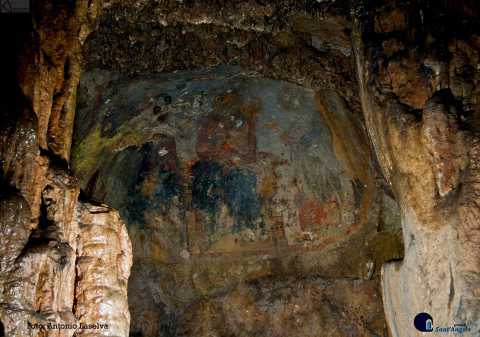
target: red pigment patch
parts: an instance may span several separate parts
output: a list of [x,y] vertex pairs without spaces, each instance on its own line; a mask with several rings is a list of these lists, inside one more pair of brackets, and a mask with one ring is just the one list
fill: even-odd
[[338,207],[338,203],[335,197],[331,197],[326,203],[322,203],[317,200],[313,199],[309,199],[302,201],[300,201],[299,218],[301,228],[305,231],[309,231],[320,225],[331,225],[339,222],[339,218]]
[[[200,158],[210,160],[214,160],[226,162],[240,160],[246,163],[256,162],[256,154],[255,124],[254,120],[255,116],[258,112],[254,106],[248,105],[236,107],[230,107],[237,111],[230,114],[219,114],[211,116],[207,116],[200,121],[197,142],[197,153]],[[244,122],[240,128],[236,124],[240,118]],[[229,97],[227,101],[232,100]]]
[[316,200],[310,199],[303,202],[300,207],[299,214],[299,219],[302,230],[306,231],[311,230],[311,225],[319,225],[325,222],[327,218],[327,214],[324,208],[324,205]]

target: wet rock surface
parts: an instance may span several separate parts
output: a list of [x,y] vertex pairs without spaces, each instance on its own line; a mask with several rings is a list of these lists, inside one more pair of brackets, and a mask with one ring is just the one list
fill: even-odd
[[362,104],[368,130],[387,181],[391,184],[401,208],[405,247],[404,261],[385,264],[382,271],[382,285],[386,316],[393,336],[421,336],[421,332],[411,330],[409,324],[418,312],[427,312],[434,315],[434,326],[451,326],[455,324],[467,324],[471,330],[467,334],[478,335],[480,320],[479,284],[480,272],[478,254],[478,209],[477,198],[478,126],[475,121],[479,112],[478,99],[479,22],[478,17],[478,6],[469,1],[461,2],[446,1],[439,5],[428,1],[417,5],[413,2],[398,7],[392,3],[376,8],[366,6],[358,21],[359,27],[355,40],[355,46]]
[[245,69],[259,72],[265,76],[286,80],[309,88],[336,88],[356,113],[360,111],[352,60],[350,36],[351,28],[350,11],[352,6],[349,1],[298,1],[294,0],[268,1],[171,1],[159,2],[142,0],[133,2],[118,0],[107,4],[98,20],[98,29],[86,40],[84,50],[85,70],[104,69],[131,75],[209,68],[224,65],[238,65]]
[[74,311],[79,323],[87,326],[91,324],[108,324],[108,329],[102,329],[98,332],[93,329],[82,329],[76,332],[76,336],[125,336],[129,335],[130,314],[128,309],[127,290],[127,284],[132,263],[132,248],[126,229],[117,212],[103,205],[80,204],[78,212],[80,232],[77,249],[75,298]]
[[200,300],[189,307],[183,314],[177,323],[174,335],[181,336],[224,336],[228,335],[243,336],[275,336],[284,335],[287,330],[290,335],[299,336],[325,335],[330,336],[386,336],[381,303],[376,281],[365,281],[346,279],[324,280],[320,278],[309,278],[311,279],[273,281],[266,279],[242,286],[227,294],[210,300]]
[[[85,2],[53,3],[49,2],[35,3],[32,9],[36,16],[11,17],[2,13],[1,24],[3,32],[8,32],[1,64],[2,78],[0,141],[0,231],[2,242],[0,250],[0,336],[128,336],[129,317],[127,303],[127,280],[131,263],[131,245],[124,224],[114,210],[104,207],[103,214],[98,214],[88,202],[79,200],[80,189],[76,178],[72,176],[68,163],[75,102],[76,86],[79,78],[81,41],[85,38],[94,20],[98,2]],[[75,329],[81,325],[110,324],[109,329]],[[87,230],[93,223],[96,227],[95,234]]]
[[[349,112],[343,99],[333,90],[318,92],[285,82],[266,78],[237,67],[221,67],[216,69],[137,77],[133,79],[111,72],[100,70],[85,73],[81,80],[72,159],[73,170],[88,198],[106,203],[118,209],[127,223],[133,245],[134,261],[129,287],[132,332],[147,336],[164,336],[163,321],[174,329],[194,329],[197,321],[187,320],[185,315],[206,315],[191,303],[205,303],[214,311],[217,301],[236,301],[235,296],[224,295],[270,276],[276,282],[293,276],[301,277],[354,278],[359,287],[372,287],[375,268],[385,261],[402,257],[402,247],[398,229],[398,211],[395,203],[377,183],[374,162],[360,123]],[[335,318],[311,322],[313,331],[320,331],[322,324],[339,336],[346,335],[335,326]],[[266,313],[263,335],[276,335],[272,313]],[[239,326],[225,326],[235,335],[249,333],[240,326],[252,323],[239,317]],[[384,335],[380,316],[372,328],[378,336]],[[373,306],[380,306],[380,298],[372,291],[370,300]],[[254,299],[252,306],[258,305],[258,315],[265,310]],[[369,306],[357,308],[359,312],[369,311]],[[302,285],[307,281],[297,280],[291,284]],[[364,328],[361,336],[369,335]],[[287,317],[295,319],[294,312]]]
[[[39,221],[37,227],[32,224],[31,211],[25,201],[13,191],[8,198],[3,199],[0,207],[2,211],[1,224],[2,235],[6,244],[2,249],[2,259],[0,283],[1,297],[0,313],[5,333],[9,336],[71,336],[75,333],[79,336],[128,336],[127,281],[131,264],[131,249],[130,242],[123,223],[117,213],[105,207],[99,207],[77,201],[79,189],[74,179],[62,172],[50,171],[46,178],[46,185],[42,192]],[[108,329],[93,332],[89,329],[74,329],[81,324],[108,324]],[[66,328],[49,328],[49,326],[63,326]],[[95,224],[94,234],[89,228]]]
[[[131,310],[131,336],[323,336],[386,336],[385,319],[391,336],[415,337],[412,320],[419,311],[432,313],[435,327],[467,323],[472,337],[479,334],[478,133],[479,7],[474,0],[330,1],[114,1],[33,2],[32,15],[20,20],[0,19],[7,52],[1,53],[0,146],[0,336],[127,336]],[[110,323],[111,330],[28,330],[28,323],[89,323],[93,321]],[[125,221],[133,244],[132,276],[126,292],[131,251]],[[400,240],[396,199],[399,203],[404,249]],[[73,139],[75,143],[71,172],[70,148]],[[382,294],[385,318],[380,309],[379,286]],[[71,138],[76,110],[76,131]]]

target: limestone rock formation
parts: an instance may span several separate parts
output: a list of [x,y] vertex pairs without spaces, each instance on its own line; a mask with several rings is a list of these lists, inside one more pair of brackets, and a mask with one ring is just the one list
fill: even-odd
[[229,335],[242,336],[283,336],[286,332],[293,336],[330,336],[334,337],[347,336],[386,336],[381,303],[377,300],[380,295],[375,281],[363,281],[348,279],[325,280],[319,279],[288,280],[276,281],[268,279],[240,287],[229,293],[211,300],[202,300],[195,303],[181,316],[181,320],[177,324],[176,336],[225,336]]
[[[172,334],[183,329],[196,329],[199,322],[185,319],[190,315],[203,315],[194,302],[216,309],[217,300],[226,304],[238,300],[232,295],[219,300],[218,295],[250,288],[253,281],[262,293],[265,278],[276,284],[294,276],[299,279],[289,281],[293,288],[307,286],[325,279],[333,283],[350,280],[359,290],[372,287],[374,273],[383,262],[402,257],[402,246],[398,234],[398,211],[395,203],[376,181],[374,161],[359,121],[350,115],[342,98],[333,90],[314,91],[297,85],[265,78],[254,72],[235,67],[221,67],[212,70],[150,75],[131,79],[120,73],[102,70],[93,70],[83,75],[79,90],[79,103],[72,152],[72,168],[88,198],[114,206],[127,222],[133,245],[134,261],[129,288],[132,332],[144,336],[163,336],[165,328]],[[372,290],[369,301],[356,307],[356,315],[363,323],[351,329],[362,336],[368,336],[370,330],[382,336],[381,316],[374,322],[367,320],[370,305],[378,309],[381,305],[381,298]],[[317,334],[324,330],[340,337],[343,333],[334,318],[328,319],[327,310],[310,324],[311,333]],[[276,333],[276,318],[266,318],[264,330],[254,333],[267,336]],[[251,304],[257,315],[264,311],[263,299],[255,299]],[[240,325],[227,326],[233,335],[245,334]],[[356,300],[355,287],[345,289]],[[298,311],[309,311],[303,304],[297,302]],[[292,312],[285,315],[295,321],[297,313]],[[347,308],[338,309],[350,315]]]
[[403,234],[405,242],[405,257],[402,262],[388,263],[382,268],[382,288],[385,311],[392,336],[419,336],[423,334],[411,329],[412,318],[421,311],[434,314],[434,322],[441,326],[452,326],[456,324],[467,324],[474,335],[478,334],[480,321],[480,261],[478,253],[479,235],[477,188],[478,135],[479,65],[479,35],[478,8],[467,2],[448,2],[439,6],[427,3],[422,7],[396,7],[392,3],[376,8],[365,8],[358,22],[359,27],[355,39],[355,47],[361,99],[367,127],[385,176],[392,188],[401,207]]
[[85,325],[101,323],[108,325],[108,329],[99,327],[100,332],[90,328],[82,329],[75,334],[79,336],[128,336],[130,317],[127,298],[127,286],[132,260],[131,244],[125,227],[118,214],[107,207],[89,204],[78,204],[78,211],[80,232],[78,238],[76,271],[77,277],[75,288],[75,301],[74,312],[81,324]]
[[2,63],[6,76],[2,78],[6,95],[2,98],[1,113],[5,120],[0,129],[1,176],[0,225],[2,244],[0,251],[0,326],[2,335],[11,336],[128,336],[129,320],[127,301],[127,281],[131,264],[131,245],[124,225],[115,210],[90,205],[79,200],[80,189],[76,178],[72,176],[67,161],[69,152],[75,107],[75,94],[80,72],[81,44],[93,22],[98,3],[78,1],[60,5],[49,2],[35,4],[33,21],[21,19],[17,34],[8,23],[16,27],[11,21],[2,21],[6,28],[12,30],[12,53],[18,52],[18,56],[4,53],[9,62],[17,58],[18,68],[13,67],[11,63]]
[[[71,336],[76,332],[75,326],[80,328],[75,335],[82,336],[127,336],[129,319],[127,299],[127,281],[131,264],[131,249],[130,242],[123,223],[116,212],[104,207],[87,204],[78,201],[79,189],[75,179],[58,170],[49,170],[41,197],[40,214],[37,224],[33,224],[29,206],[15,191],[11,191],[2,201],[2,235],[6,244],[2,249],[2,257],[0,285],[2,302],[0,313],[5,333],[9,336]],[[94,333],[86,325],[97,324],[108,324],[108,328],[102,328]]]
[[419,311],[432,314],[434,327],[466,324],[472,337],[480,334],[479,153],[480,8],[476,0],[291,0],[199,1],[198,0],[33,1],[31,14],[20,18],[1,14],[0,27],[7,33],[1,58],[0,141],[0,336],[134,336],[138,337],[241,336],[422,337],[412,324]]

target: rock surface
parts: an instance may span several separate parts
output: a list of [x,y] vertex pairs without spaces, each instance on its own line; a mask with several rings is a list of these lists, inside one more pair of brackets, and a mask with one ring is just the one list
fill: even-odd
[[[379,282],[389,334],[394,337],[418,336],[411,323],[420,310],[433,314],[435,327],[467,323],[472,337],[479,335],[480,291],[478,162],[480,11],[476,0],[280,1],[116,1],[34,1],[31,18],[0,21],[7,38],[0,62],[4,87],[0,101],[0,230],[3,240],[0,249],[0,336],[128,336],[129,317],[126,288],[132,254],[123,220],[133,241],[133,271],[130,285],[131,336],[282,336],[386,336],[385,319],[380,309]],[[107,323],[110,330],[28,329],[28,323]],[[404,243],[403,250],[397,226],[396,200],[400,206]],[[71,140],[76,141],[73,156],[76,179],[69,166]],[[77,100],[79,111],[75,139],[71,135]],[[77,98],[77,86],[82,75],[82,87]]]
[[[398,229],[399,219],[395,203],[376,182],[374,162],[359,121],[349,113],[341,96],[332,90],[315,91],[285,82],[265,78],[237,67],[223,67],[211,70],[143,76],[132,79],[118,73],[96,70],[84,74],[80,83],[79,103],[72,155],[72,168],[88,198],[109,204],[119,210],[127,222],[134,252],[134,264],[129,288],[132,332],[145,336],[165,336],[165,324],[173,331],[196,328],[197,321],[185,320],[188,315],[207,315],[191,304],[199,302],[215,309],[218,300],[227,303],[237,301],[235,296],[227,295],[257,281],[260,292],[267,292],[261,280],[269,277],[276,283],[293,276],[302,279],[307,277],[336,279],[351,278],[360,287],[372,287],[375,268],[385,261],[402,257],[402,247]],[[332,335],[344,335],[325,311],[311,313],[324,318],[312,321],[311,331],[331,330]],[[275,335],[277,327],[272,313],[265,313],[264,336]],[[224,327],[235,335],[249,333],[240,326],[253,323],[238,316],[238,325]],[[384,335],[380,315],[375,322],[364,321],[378,335]],[[357,308],[358,315],[367,317],[370,303]],[[263,312],[261,299],[256,299],[252,304],[258,315]],[[370,301],[373,306],[380,306],[380,298],[372,291]],[[297,286],[310,283],[298,279],[291,282]],[[353,288],[347,288],[353,298],[358,296]],[[360,336],[367,336],[367,330],[358,328]],[[295,312],[287,316],[295,320]]]
[[193,304],[181,317],[175,332],[177,336],[283,336],[286,332],[293,336],[329,336],[333,337],[354,336],[386,336],[381,303],[376,281],[365,281],[346,279],[327,280],[311,279],[273,281],[268,279],[259,281],[247,286],[242,286],[227,294],[211,300],[201,300]]
[[100,328],[100,332],[93,329],[82,329],[75,334],[79,336],[129,336],[129,330],[130,314],[128,309],[127,292],[127,284],[132,263],[132,248],[126,229],[118,214],[107,207],[88,204],[80,204],[78,212],[80,232],[78,238],[76,271],[75,300],[74,312],[80,324],[88,325],[97,323],[107,325],[109,328]]
[[97,207],[79,200],[80,189],[77,180],[71,174],[67,161],[69,154],[75,104],[76,87],[80,73],[81,45],[93,23],[98,3],[78,1],[60,4],[49,2],[36,3],[32,9],[35,15],[17,18],[2,14],[2,30],[11,33],[3,57],[10,62],[2,62],[2,96],[0,110],[2,121],[0,128],[0,230],[3,245],[0,249],[0,335],[13,336],[128,336],[129,318],[127,302],[127,281],[131,264],[131,245],[123,223],[115,211],[104,207],[102,214],[97,211]]
[[[75,333],[79,336],[128,336],[129,320],[127,297],[127,282],[132,258],[130,242],[123,223],[116,212],[104,207],[95,206],[78,201],[79,188],[74,179],[62,172],[51,170],[46,177],[46,184],[41,197],[40,216],[36,227],[32,227],[31,212],[25,201],[14,190],[1,202],[2,215],[0,225],[6,245],[2,249],[0,288],[0,314],[6,336],[71,336]],[[109,328],[101,328],[93,331],[86,327],[93,324],[107,324]]]
[[352,59],[350,38],[351,26],[349,1],[304,1],[290,0],[264,1],[228,1],[216,2],[207,0],[199,1],[169,1],[159,2],[146,0],[134,1],[114,0],[106,7],[98,21],[98,28],[86,41],[84,50],[85,70],[102,69],[133,75],[217,67],[223,65],[239,65],[245,69],[258,72],[265,76],[284,80],[314,89],[338,89],[353,111],[360,112]]
[[376,8],[365,7],[359,16],[357,33],[354,38],[361,99],[367,127],[385,176],[390,184],[401,207],[403,233],[405,244],[405,257],[403,261],[385,264],[382,270],[382,287],[385,312],[392,336],[420,336],[424,334],[410,328],[413,317],[420,312],[430,313],[434,319],[434,327],[446,327],[465,323],[470,329],[469,335],[478,335],[480,327],[480,283],[478,201],[478,125],[476,121],[479,110],[479,34],[478,7],[469,2],[445,2],[439,5],[427,2],[419,6],[409,4],[396,7],[393,3]]

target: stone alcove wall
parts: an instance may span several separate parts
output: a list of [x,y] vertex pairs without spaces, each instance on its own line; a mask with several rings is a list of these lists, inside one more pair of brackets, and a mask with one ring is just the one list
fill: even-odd
[[348,110],[340,95],[333,90],[317,91],[243,70],[237,66],[223,66],[214,69],[142,75],[131,78],[104,70],[91,70],[82,76],[78,93],[78,109],[72,154],[72,168],[88,198],[108,204],[118,210],[127,223],[133,246],[134,261],[129,286],[129,300],[132,317],[132,334],[143,336],[163,336],[220,334],[271,336],[287,331],[297,337],[328,331],[331,336],[383,334],[385,329],[378,287],[378,267],[385,261],[402,257],[398,210],[394,201],[375,180],[375,163],[361,126]]
[[[402,258],[398,210],[390,192],[384,186],[362,124],[359,102],[354,90],[353,55],[349,39],[350,23],[345,19],[346,7],[315,7],[308,13],[289,4],[227,3],[219,13],[211,3],[191,3],[160,5],[142,1],[135,5],[116,3],[104,11],[97,30],[86,40],[85,67],[78,93],[78,109],[71,165],[88,197],[117,208],[126,220],[133,243],[134,261],[129,289],[133,333],[141,336],[229,334],[276,335],[282,330],[294,335],[318,334],[323,329],[333,335],[385,335],[386,328],[380,310],[381,302],[376,289],[380,267],[385,261]],[[305,300],[290,300],[285,287]],[[309,300],[301,293],[303,288],[318,295]]]
[[[249,1],[217,3],[187,1],[158,3],[138,1],[134,3],[85,1],[60,3],[53,1],[33,4],[33,30],[23,40],[27,47],[18,52],[17,78],[6,76],[1,81],[10,88],[19,88],[2,98],[2,113],[9,122],[1,125],[2,193],[1,229],[6,243],[2,248],[1,319],[6,335],[23,336],[41,334],[26,328],[25,321],[40,322],[48,318],[63,322],[72,321],[74,315],[86,321],[99,319],[97,307],[88,300],[88,289],[95,288],[100,280],[87,280],[88,287],[82,288],[82,279],[72,273],[94,265],[95,257],[84,255],[78,248],[92,235],[85,232],[91,223],[113,224],[115,235],[107,240],[108,257],[122,256],[107,285],[118,284],[120,305],[106,315],[123,315],[116,330],[118,335],[127,335],[126,286],[130,254],[124,228],[113,209],[78,200],[80,183],[70,173],[69,164],[77,88],[82,68],[87,72],[99,68],[127,76],[215,66],[232,63],[266,77],[289,81],[319,93],[331,92],[315,102],[323,120],[329,128],[335,153],[348,161],[349,146],[335,141],[350,139],[341,126],[347,123],[338,112],[331,117],[326,98],[339,96],[355,121],[365,119],[365,127],[387,183],[383,184],[374,166],[372,176],[378,189],[392,190],[400,205],[405,242],[405,261],[385,264],[382,280],[384,306],[389,329],[392,336],[411,336],[410,321],[417,311],[435,312],[435,322],[446,325],[464,321],[478,331],[478,236],[476,180],[478,92],[478,7],[473,1],[385,1],[365,4],[347,1],[325,1],[307,5],[287,0],[273,4]],[[268,312],[255,301],[277,296],[281,299],[299,293],[300,302],[322,298],[309,306],[341,312],[353,303],[334,296],[349,293],[354,282],[346,281],[347,292],[340,284],[323,283],[316,280],[299,287],[294,278],[285,284],[269,278],[209,299],[195,301],[176,326],[199,327],[200,331],[170,329],[174,315],[163,324],[166,334],[198,334],[225,329],[231,333],[250,330],[282,317],[282,322],[292,322],[276,312],[264,315],[261,323],[245,316],[244,307]],[[376,334],[358,320],[352,325],[367,336]],[[381,257],[382,245],[379,250],[376,267],[396,254]],[[95,192],[94,183],[85,187],[86,197]],[[54,331],[48,335],[71,335],[74,331]],[[97,28],[97,33],[85,46],[87,35]],[[100,27],[94,25],[103,9]],[[242,315],[228,315],[239,307]],[[331,314],[315,318],[327,322]],[[70,285],[59,290],[53,284]],[[82,51],[88,59],[82,65]],[[333,333],[349,334],[337,328]],[[218,320],[209,320],[214,311]],[[102,271],[112,270],[97,264]]]

